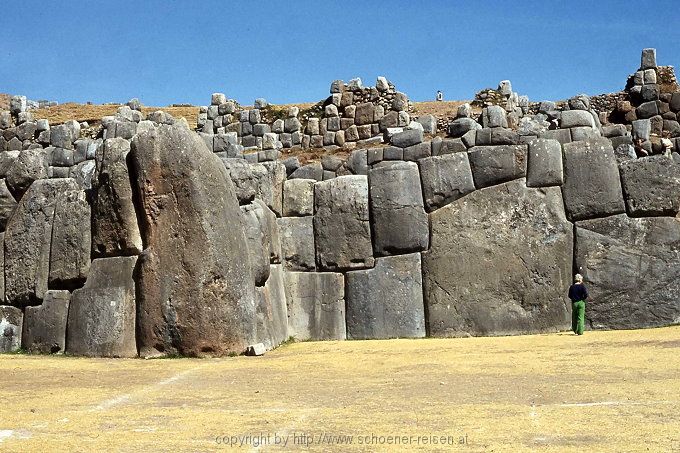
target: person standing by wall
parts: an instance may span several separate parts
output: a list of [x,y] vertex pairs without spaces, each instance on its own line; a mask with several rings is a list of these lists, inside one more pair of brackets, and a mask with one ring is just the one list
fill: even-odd
[[568,296],[572,302],[572,331],[578,335],[582,335],[584,330],[585,322],[585,301],[588,297],[587,289],[583,283],[583,278],[581,274],[576,274],[574,279],[575,283],[570,286]]
[[439,90],[438,89],[436,96],[436,101],[440,101],[439,102],[443,101],[443,93]]

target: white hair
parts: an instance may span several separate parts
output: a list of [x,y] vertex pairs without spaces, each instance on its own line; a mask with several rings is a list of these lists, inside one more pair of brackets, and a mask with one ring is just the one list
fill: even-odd
[[577,273],[574,278],[576,283],[582,283],[583,281],[583,276],[581,274]]

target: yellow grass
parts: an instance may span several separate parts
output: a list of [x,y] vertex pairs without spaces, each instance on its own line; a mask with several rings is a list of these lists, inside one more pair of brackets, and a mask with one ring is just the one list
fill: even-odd
[[[498,452],[669,451],[680,446],[680,327],[636,331],[588,332],[580,338],[569,333],[515,337],[299,343],[283,347],[258,358],[127,360],[0,355],[2,403],[0,407],[0,451],[284,451],[272,444],[255,448],[253,441],[288,439],[287,451],[491,451]],[[352,435],[352,444],[320,442],[322,436]],[[448,445],[413,444],[423,436],[443,438]],[[387,445],[388,436],[399,436],[401,445]],[[224,447],[229,441],[246,442],[243,447]]]

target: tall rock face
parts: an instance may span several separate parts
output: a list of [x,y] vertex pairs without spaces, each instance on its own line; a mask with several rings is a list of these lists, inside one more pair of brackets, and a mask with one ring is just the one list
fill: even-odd
[[605,218],[576,222],[576,249],[575,262],[584,277],[590,296],[586,303],[586,319],[593,329],[627,329],[663,326],[680,322],[680,219],[667,217],[649,218],[630,218],[624,215],[618,215]]
[[138,314],[138,342],[141,356],[177,353],[190,356],[221,355],[233,352],[241,353],[255,336],[255,293],[243,223],[234,189],[226,170],[217,156],[210,152],[198,136],[180,125],[163,126],[137,134],[132,143],[130,159],[145,249],[141,256],[137,274]]
[[26,192],[8,223],[5,235],[5,285],[6,301],[11,305],[20,307],[40,304],[48,287],[48,279],[50,271],[50,254],[55,216],[55,209],[60,198],[76,187],[74,180],[67,178],[62,179],[48,179],[35,181]]
[[130,150],[130,143],[120,137],[106,140],[96,153],[96,173],[93,183],[94,195],[92,233],[93,252],[97,257],[135,255],[141,253],[142,245],[135,208],[133,202],[129,171],[127,165],[127,156]]
[[561,193],[559,187],[539,188],[526,188],[524,178],[476,191],[430,214],[431,226],[431,250],[423,253],[423,281],[430,336],[497,335],[548,332],[567,328],[570,322],[566,294],[571,279],[573,235],[572,226],[565,217]]

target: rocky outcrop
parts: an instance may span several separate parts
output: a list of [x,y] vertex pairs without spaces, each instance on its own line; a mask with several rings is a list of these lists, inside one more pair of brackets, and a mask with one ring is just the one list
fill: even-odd
[[590,296],[586,303],[586,319],[593,329],[625,329],[663,326],[680,322],[680,222],[679,218],[630,218],[624,215],[617,215],[606,218],[577,222],[575,262],[579,272],[583,274]]
[[138,342],[141,355],[180,354],[193,356],[214,355],[243,352],[255,334],[255,295],[247,249],[247,243],[233,186],[219,158],[209,151],[199,137],[180,125],[162,126],[137,135],[133,140],[130,159],[134,181],[135,196],[139,199],[140,214],[144,242],[147,248],[141,257],[136,279],[138,291]]
[[569,324],[569,312],[565,295],[571,279],[572,253],[572,227],[565,217],[559,188],[526,188],[524,180],[520,179],[497,186],[479,190],[430,214],[432,233],[430,250],[423,253],[423,280],[429,327],[431,336],[499,335],[555,331],[567,328]]

